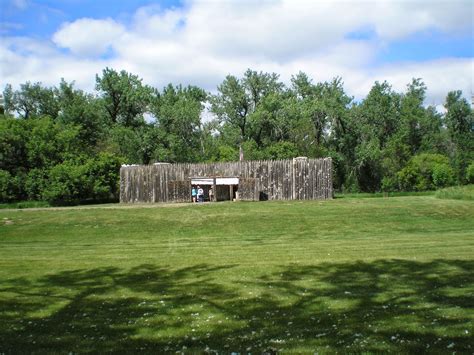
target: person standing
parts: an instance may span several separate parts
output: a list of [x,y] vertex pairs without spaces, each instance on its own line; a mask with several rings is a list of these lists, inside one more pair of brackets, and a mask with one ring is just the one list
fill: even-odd
[[214,188],[210,187],[209,192],[209,201],[212,202],[214,197],[214,194],[213,189]]
[[192,202],[195,203],[196,201],[197,195],[197,191],[195,186],[192,186]]
[[199,202],[203,202],[204,193],[203,189],[199,186],[198,187],[197,193],[198,201]]

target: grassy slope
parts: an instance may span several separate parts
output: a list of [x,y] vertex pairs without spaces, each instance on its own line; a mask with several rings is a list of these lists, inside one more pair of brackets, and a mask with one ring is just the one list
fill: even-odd
[[442,200],[431,197],[400,197],[384,199],[348,199],[320,202],[225,203],[161,208],[87,208],[48,210],[0,211],[0,316],[0,351],[114,351],[204,349],[258,352],[269,348],[299,351],[432,351],[472,351],[474,311],[474,204],[469,201]]

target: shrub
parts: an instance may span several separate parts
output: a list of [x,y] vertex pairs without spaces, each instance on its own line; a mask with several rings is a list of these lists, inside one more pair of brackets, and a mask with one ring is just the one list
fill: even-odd
[[71,162],[65,162],[51,168],[49,172],[49,182],[43,191],[42,196],[44,199],[52,204],[71,204],[76,203],[87,196],[88,185],[87,168],[85,165],[76,165]]
[[424,153],[412,157],[404,168],[398,172],[397,177],[401,190],[412,190],[421,191],[432,190],[438,187],[450,186],[454,181],[454,172],[450,165],[447,157],[439,154],[430,154]]
[[473,184],[474,184],[474,162],[470,163],[466,170],[466,179],[468,183]]
[[48,183],[47,171],[40,169],[35,168],[29,171],[26,178],[25,185],[25,191],[27,195],[29,200],[39,200],[42,198],[42,194],[45,187]]
[[92,159],[87,162],[87,169],[89,197],[97,200],[118,199],[120,177],[119,174],[121,164],[120,159],[110,154],[102,153],[96,159]]
[[48,183],[44,184],[44,188],[42,194],[43,199],[53,204],[73,204],[88,200],[110,200],[118,198],[119,186],[119,172],[121,163],[119,159],[110,154],[103,153],[94,159],[71,161],[67,161],[50,169]]
[[398,189],[398,184],[397,177],[395,176],[386,176],[382,179],[381,186],[382,191],[387,192],[397,191]]
[[11,183],[12,178],[10,173],[9,172],[4,170],[0,170],[0,201],[2,202],[6,202],[11,200],[12,198]]
[[436,188],[440,188],[453,185],[454,184],[455,176],[454,171],[449,165],[443,164],[436,164],[433,168],[432,179],[433,177],[433,183]]

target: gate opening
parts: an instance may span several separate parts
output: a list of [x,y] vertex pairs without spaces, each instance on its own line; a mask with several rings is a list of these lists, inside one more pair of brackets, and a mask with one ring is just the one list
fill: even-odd
[[212,187],[214,193],[213,200],[216,201],[229,201],[238,200],[239,198],[238,187],[239,189],[239,178],[235,177],[218,177],[214,178],[204,177],[197,177],[191,179],[191,188],[199,186],[203,189],[204,193],[204,201],[210,201],[209,191]]

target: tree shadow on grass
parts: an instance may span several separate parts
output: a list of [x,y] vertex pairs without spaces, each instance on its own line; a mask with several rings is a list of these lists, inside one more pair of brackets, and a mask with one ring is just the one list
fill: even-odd
[[59,272],[34,280],[23,278],[3,280],[0,287],[0,352],[10,353],[93,352],[174,352],[179,350],[254,353],[291,350],[333,352],[472,352],[474,307],[474,261],[438,260],[426,263],[402,260],[380,260],[371,262],[328,263],[309,266],[289,265],[271,273],[263,272],[249,281],[239,277],[239,267],[200,265],[179,269],[145,265],[126,270],[114,267]]

